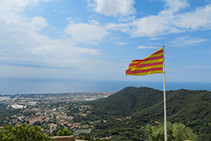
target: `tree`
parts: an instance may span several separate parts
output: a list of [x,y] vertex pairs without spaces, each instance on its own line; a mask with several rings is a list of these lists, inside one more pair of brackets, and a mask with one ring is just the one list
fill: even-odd
[[39,121],[37,121],[32,125],[41,126],[43,124]]
[[[171,124],[169,121],[167,124],[167,136],[168,140],[173,141],[179,141],[188,140],[197,141],[197,135],[193,133],[192,129],[188,127],[185,127],[185,125],[181,123],[177,123]],[[151,141],[163,141],[164,139],[164,126],[162,125],[156,126],[152,126],[148,124],[146,127],[146,131],[148,136],[148,140]]]
[[20,124],[20,125],[13,127],[15,126],[8,125],[4,125],[0,130],[0,140],[3,141],[21,141],[25,140],[36,141],[49,141],[53,140],[49,138],[48,135],[47,135],[43,133],[42,132],[40,127],[26,124]]
[[63,132],[61,131],[63,130],[59,130],[57,133],[57,136],[64,136]]
[[64,130],[60,130],[57,132],[57,136],[65,136],[72,135],[72,132],[66,128],[62,129]]

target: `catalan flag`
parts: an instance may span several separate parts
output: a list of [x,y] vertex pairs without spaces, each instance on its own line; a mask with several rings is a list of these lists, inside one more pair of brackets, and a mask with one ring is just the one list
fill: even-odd
[[164,53],[164,48],[162,48],[160,49],[149,56],[141,60],[134,60],[129,64],[129,68],[126,71],[126,75],[138,75],[136,76],[146,75],[150,74],[163,73],[163,69]]

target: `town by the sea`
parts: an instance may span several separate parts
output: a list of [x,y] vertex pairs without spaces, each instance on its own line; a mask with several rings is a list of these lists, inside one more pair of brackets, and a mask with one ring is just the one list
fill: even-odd
[[[4,95],[5,94],[21,94],[42,93],[56,93],[77,92],[113,92],[118,91],[124,88],[129,86],[138,87],[148,87],[156,89],[163,90],[163,82],[153,82],[131,81],[98,81],[76,80],[63,80],[41,79],[1,79],[0,82],[0,94]],[[211,90],[211,82],[168,82],[167,80],[166,85],[166,90],[188,89],[189,90]]]
[[[30,79],[14,80],[1,80],[0,83],[0,129],[4,129],[5,125],[17,127],[24,125],[31,126],[39,126],[40,131],[53,138],[58,136],[60,132],[67,130],[73,135],[68,137],[79,139],[89,134],[92,139],[96,138],[100,140],[109,140],[118,136],[126,136],[125,132],[130,135],[135,135],[136,139],[134,140],[139,140],[146,132],[145,127],[145,123],[138,123],[134,113],[140,113],[134,110],[130,110],[135,112],[124,117],[121,114],[123,110],[119,111],[119,107],[124,107],[125,111],[128,111],[128,107],[135,109],[134,106],[127,106],[132,103],[141,110],[149,112],[152,109],[157,112],[154,116],[160,115],[160,118],[152,119],[152,123],[161,124],[162,122],[162,101],[162,96],[157,96],[163,92],[154,89],[163,90],[163,82],[156,82],[102,81],[57,80],[28,80]],[[197,109],[192,112],[180,112],[181,110],[174,115],[179,114],[181,115],[177,117],[185,117],[182,115],[194,116],[192,123],[198,123],[195,121],[205,121],[206,123],[210,123],[209,113],[210,109],[209,100],[211,91],[192,91],[180,90],[176,95],[173,90],[166,93],[172,96],[168,101],[168,107],[172,108],[182,107],[182,110],[186,109],[199,108],[205,114],[201,116],[201,115]],[[210,83],[182,82],[166,82],[167,90],[183,89],[196,90],[211,90]],[[150,101],[154,104],[147,109],[140,106],[138,100],[143,101],[144,105]],[[114,125],[116,128],[111,133],[105,132],[107,126]],[[199,124],[193,129],[206,129],[206,124]],[[120,114],[108,114],[103,111],[110,110],[108,113],[115,113],[113,107],[115,107]],[[150,88],[124,88],[129,86],[138,87],[152,87]],[[149,119],[149,114],[145,114],[142,118]],[[195,132],[200,136],[202,133]],[[205,137],[210,135],[206,132]],[[92,110],[98,107],[99,110]],[[125,128],[126,124],[130,127]],[[120,124],[125,126],[119,127]],[[95,113],[99,112],[99,116]],[[194,118],[199,115],[199,118]],[[205,115],[205,118],[200,118]],[[187,105],[183,105],[185,102]],[[120,92],[115,93],[120,90]],[[208,127],[208,132],[210,127]]]

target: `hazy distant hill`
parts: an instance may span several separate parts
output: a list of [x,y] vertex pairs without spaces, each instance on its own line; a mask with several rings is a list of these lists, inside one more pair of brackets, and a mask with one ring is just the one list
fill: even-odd
[[[93,101],[89,104],[93,105],[92,114],[100,118],[107,119],[130,116],[135,120],[140,123],[153,123],[156,121],[163,122],[163,92],[155,89],[143,87],[138,88],[132,87],[128,87],[104,99]],[[167,91],[167,120],[173,122],[181,122],[195,130],[201,136],[210,137],[206,139],[211,139],[211,92],[203,90],[194,90],[196,91],[190,90],[181,89],[174,91]]]

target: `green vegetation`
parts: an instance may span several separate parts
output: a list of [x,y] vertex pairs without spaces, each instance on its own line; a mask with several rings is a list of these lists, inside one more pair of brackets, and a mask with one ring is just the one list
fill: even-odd
[[16,127],[9,125],[5,125],[1,128],[0,129],[0,140],[3,141],[48,141],[52,140],[45,134],[43,134],[40,127],[24,124],[20,124],[22,125],[14,126]]
[[[144,87],[138,88],[132,87],[128,87],[106,98],[94,101],[84,102],[76,102],[40,101],[36,106],[28,106],[27,109],[13,109],[8,107],[4,104],[0,104],[0,125],[6,124],[16,125],[27,122],[38,126],[33,126],[33,128],[41,127],[43,132],[52,136],[56,135],[60,136],[73,134],[67,129],[69,129],[81,139],[94,140],[94,139],[101,140],[112,140],[116,141],[125,140],[129,141],[136,140],[146,140],[147,138],[150,140],[162,140],[163,136],[163,129],[162,125],[163,121],[163,92],[158,90]],[[171,91],[167,91],[167,120],[173,124],[168,124],[168,133],[170,140],[177,140],[177,136],[183,139],[190,139],[195,140],[196,134],[198,135],[197,140],[202,141],[206,141],[211,140],[211,92],[203,90],[197,91],[188,90],[180,89],[182,90]],[[13,140],[15,131],[17,127],[6,126],[1,129],[0,140]],[[31,125],[24,125],[24,130],[19,130],[24,133],[25,129],[31,127]],[[90,132],[81,131],[78,135],[76,131],[81,129],[85,129]],[[30,128],[30,132],[22,136],[27,136],[32,132]],[[38,116],[43,118],[41,120],[37,120]],[[33,119],[37,122],[33,122],[29,119]],[[39,128],[40,135],[42,133]]]
[[6,118],[11,117],[13,115],[18,114],[23,110],[21,109],[16,109],[9,107],[8,106],[8,105],[1,103],[0,106],[0,114],[1,112],[0,117],[0,125],[3,125],[4,124],[4,120],[6,120]]
[[[145,127],[147,123],[154,125],[155,122],[162,123],[163,121],[163,92],[158,90],[153,89],[144,87],[137,88],[133,87],[128,87],[114,94],[107,98],[89,102],[84,104],[92,105],[91,113],[86,117],[80,117],[80,120],[90,120],[95,122],[93,132],[90,133],[96,137],[101,136],[99,137],[115,136],[119,136],[119,134],[123,134],[123,137],[126,137],[124,133],[126,128],[130,128],[131,132],[135,134],[135,129],[142,133],[141,127]],[[182,123],[186,126],[191,128],[198,136],[198,140],[203,141],[211,140],[211,92],[203,90],[188,90],[180,89],[182,90],[171,91],[167,91],[167,120],[173,123]],[[145,138],[145,135],[140,133],[139,139],[141,138]],[[118,131],[117,135],[114,131]]]
[[[188,140],[197,141],[197,135],[193,133],[192,129],[187,127],[185,127],[185,125],[181,123],[177,123],[171,124],[169,121],[167,124],[167,136],[168,140],[173,141],[181,141]],[[148,124],[146,127],[146,132],[148,136],[148,140],[151,141],[163,141],[164,139],[164,126],[165,125],[161,124],[157,126],[152,126]]]
[[95,139],[94,138],[89,135],[91,134],[85,134],[87,133],[83,134],[75,139],[87,141],[99,141],[101,140]]
[[65,136],[72,135],[72,132],[66,128],[62,129],[64,130],[60,130],[57,132],[57,136]]

